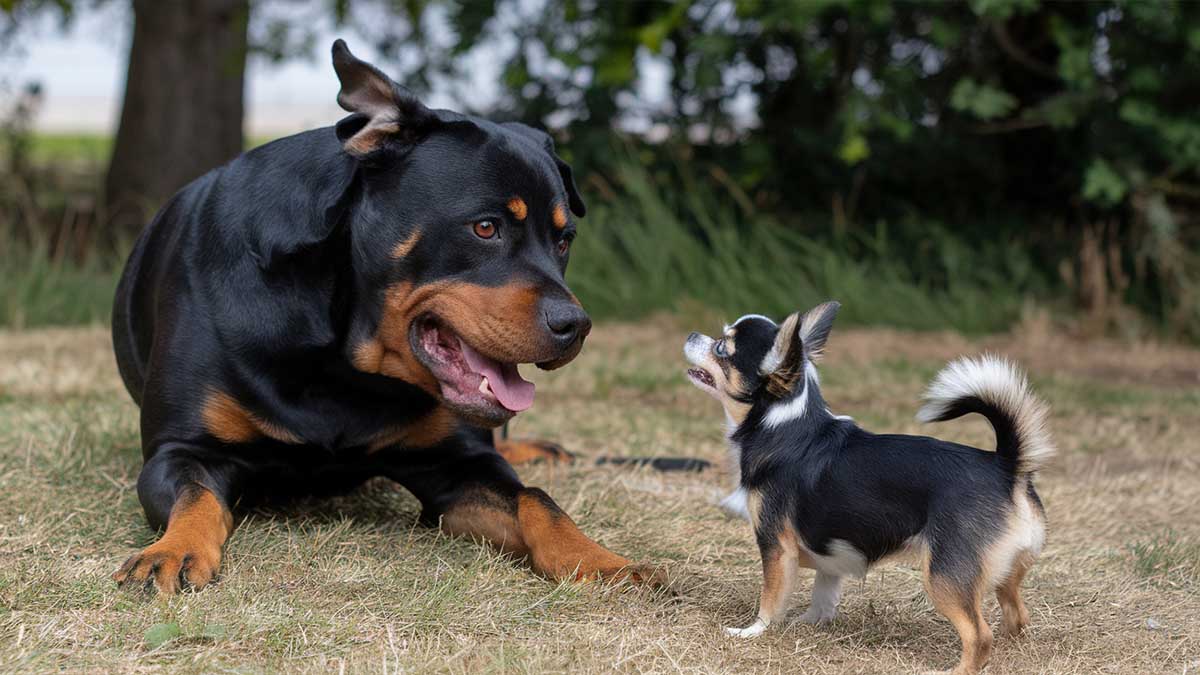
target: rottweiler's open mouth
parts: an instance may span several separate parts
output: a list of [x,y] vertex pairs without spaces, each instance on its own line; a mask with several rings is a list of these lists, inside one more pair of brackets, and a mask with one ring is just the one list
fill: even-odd
[[501,362],[481,353],[470,345],[449,326],[433,318],[424,318],[417,325],[412,339],[418,358],[430,371],[439,382],[442,396],[448,404],[480,422],[497,424],[530,407],[534,401],[535,386],[520,375],[517,364]]

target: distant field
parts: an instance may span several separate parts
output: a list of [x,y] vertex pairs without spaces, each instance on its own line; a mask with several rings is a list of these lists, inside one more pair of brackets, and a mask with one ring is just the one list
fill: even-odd
[[[109,135],[82,133],[54,133],[32,135],[30,152],[34,162],[41,164],[64,163],[78,165],[90,165],[103,166],[107,164],[111,151],[114,137]],[[247,139],[246,149],[255,147],[273,139],[273,137],[256,137]]]
[[[119,591],[108,577],[127,555],[155,538],[144,524],[134,487],[140,463],[136,409],[121,390],[104,327],[0,334],[0,672],[228,672],[702,672],[910,673],[953,665],[959,653],[954,631],[927,602],[915,568],[888,565],[847,586],[840,617],[831,627],[784,624],[753,641],[731,640],[720,627],[748,623],[756,609],[761,570],[749,526],[725,517],[714,504],[725,486],[723,471],[682,477],[594,466],[585,460],[602,454],[699,456],[721,463],[724,453],[716,404],[683,381],[680,341],[688,328],[716,328],[660,318],[636,324],[599,324],[578,362],[556,373],[537,373],[538,403],[514,424],[515,433],[557,439],[586,459],[572,467],[522,467],[522,478],[551,492],[589,535],[636,560],[665,564],[673,579],[669,593],[544,582],[504,557],[416,525],[417,503],[407,493],[382,480],[341,499],[242,514],[226,554],[223,578],[212,587],[163,602],[135,591]],[[998,638],[989,673],[1185,673],[1200,672],[1200,353],[1176,347],[1069,340],[1031,328],[1019,336],[967,339],[956,334],[835,329],[821,379],[831,407],[878,431],[927,432],[988,447],[994,443],[985,422],[965,419],[929,429],[912,421],[921,389],[946,358],[987,348],[1010,354],[1030,367],[1036,388],[1053,405],[1052,430],[1063,454],[1038,482],[1050,518],[1047,549],[1025,584],[1032,631],[1022,640]],[[811,573],[804,572],[792,619],[807,606]],[[999,610],[989,597],[985,611],[995,626]]]

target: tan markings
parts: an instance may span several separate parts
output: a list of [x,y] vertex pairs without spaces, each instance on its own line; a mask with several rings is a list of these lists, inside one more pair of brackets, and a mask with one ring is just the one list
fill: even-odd
[[648,569],[633,565],[629,560],[602,547],[582,533],[571,519],[540,489],[526,487],[517,494],[515,500],[488,492],[479,492],[469,495],[450,508],[442,518],[442,529],[449,534],[482,538],[504,551],[527,559],[536,572],[556,580],[570,579],[581,580],[628,580],[661,583],[661,575]]
[[543,441],[497,440],[495,444],[496,450],[510,464],[514,465],[538,462],[557,463],[569,463],[573,461],[572,457],[555,444]]
[[212,580],[219,568],[221,557],[221,549],[233,528],[232,514],[211,491],[197,484],[192,484],[182,490],[172,509],[165,534],[155,543],[127,560],[112,578],[120,584],[132,581],[143,583],[153,580],[161,595],[172,594],[180,590],[180,575],[194,588],[201,588]]
[[346,141],[343,147],[348,153],[360,157],[366,156],[380,147],[388,137],[400,133],[400,126],[393,121],[372,121]]
[[801,551],[793,530],[789,527],[785,527],[780,530],[776,543],[771,547],[763,551],[763,586],[760,597],[759,618],[770,624],[786,613],[794,590],[799,568]]
[[932,577],[927,568],[924,579],[927,592],[936,609],[952,623],[959,635],[962,646],[960,661],[952,672],[956,675],[973,675],[980,672],[989,660],[993,642],[992,632],[981,612],[981,596],[978,582],[973,588],[961,588],[951,581]]
[[747,510],[750,516],[751,522],[756,529],[758,528],[760,512],[762,505],[761,493],[756,490],[747,490],[746,500]]
[[445,440],[457,430],[458,418],[446,406],[438,406],[434,410],[404,426],[388,429],[371,440],[368,445],[368,452],[374,452],[388,447],[421,448],[431,447]]
[[528,213],[528,209],[526,203],[519,197],[513,197],[507,204],[507,206],[517,220],[525,220]]
[[631,561],[604,548],[583,534],[567,514],[557,507],[543,491],[527,489],[518,495],[517,519],[523,540],[529,548],[532,566],[539,573],[555,579],[573,578],[577,580],[624,578],[649,581],[644,572],[632,568]]
[[568,223],[567,211],[564,205],[560,203],[555,205],[552,212],[552,223],[556,229],[564,229]]
[[452,536],[462,536],[487,542],[503,552],[519,558],[528,558],[529,552],[515,520],[506,510],[484,503],[467,502],[455,505],[443,517],[441,523],[442,530]]
[[392,259],[400,260],[408,256],[419,241],[420,237],[420,231],[414,229],[407,237],[396,244],[391,253]]
[[722,382],[714,376],[714,380],[718,387],[721,394],[720,401],[728,416],[735,424],[740,425],[745,419],[751,409],[751,405],[735,398],[745,394],[745,382],[740,372],[735,368],[729,368],[726,374],[723,368],[717,370],[728,377]]
[[264,419],[250,412],[229,395],[212,389],[206,397],[201,413],[205,428],[212,436],[226,443],[232,444],[249,442],[264,436],[287,444],[299,444],[303,442],[300,438],[288,430]]
[[577,341],[564,355],[550,337],[538,310],[540,295],[535,287],[519,284],[491,287],[454,281],[441,281],[417,286],[405,281],[395,284],[386,289],[381,321],[376,336],[355,347],[351,359],[357,369],[404,380],[420,387],[433,396],[440,395],[438,382],[413,354],[409,339],[410,326],[416,318],[429,314],[446,323],[472,347],[496,360],[511,363],[536,363],[557,366],[570,361],[579,351],[582,341]]
[[1029,614],[1021,595],[1021,585],[1026,574],[1034,562],[1034,558],[1029,552],[1021,552],[1014,561],[1008,576],[996,589],[996,595],[1002,610],[1004,630],[1006,635],[1013,636],[1020,635],[1029,623]]
[[382,343],[377,339],[373,338],[357,345],[354,349],[352,359],[353,365],[360,371],[371,373],[379,373],[382,364],[384,349]]

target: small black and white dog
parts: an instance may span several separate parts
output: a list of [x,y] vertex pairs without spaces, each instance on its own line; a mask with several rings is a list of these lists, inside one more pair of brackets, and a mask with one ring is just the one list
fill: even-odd
[[939,612],[951,621],[961,637],[963,652],[955,673],[976,673],[985,666],[991,651],[992,633],[980,610],[984,593],[994,590],[1002,608],[1005,630],[1016,635],[1029,621],[1020,593],[1021,582],[1043,547],[1045,514],[1033,484],[1033,476],[1056,452],[1044,424],[1046,410],[1016,368],[1001,357],[962,358],[949,364],[930,385],[917,419],[942,422],[973,412],[986,416],[997,433],[995,453],[927,437],[873,434],[858,427],[851,418],[832,414],[821,396],[816,368],[840,304],[830,301],[802,314],[792,314],[780,325],[761,315],[742,316],[716,339],[693,332],[684,346],[692,382],[719,400],[727,416],[729,444],[739,471],[738,490],[721,505],[745,514],[753,524],[763,563],[764,580],[757,620],[745,629],[726,629],[732,635],[753,638],[785,614],[800,566],[816,569],[812,603],[800,621],[819,624],[834,619],[843,576],[863,577],[870,565],[892,555],[911,551],[922,558],[926,591]]

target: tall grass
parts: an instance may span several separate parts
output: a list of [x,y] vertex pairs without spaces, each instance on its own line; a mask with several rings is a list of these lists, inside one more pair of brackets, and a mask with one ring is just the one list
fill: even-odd
[[918,243],[906,246],[882,223],[869,236],[827,233],[821,237],[802,234],[802,223],[780,221],[754,211],[737,195],[694,189],[677,190],[657,183],[639,167],[629,163],[620,171],[621,200],[597,203],[581,225],[567,278],[583,303],[596,317],[633,318],[653,311],[708,307],[732,317],[751,311],[779,316],[833,298],[843,302],[840,320],[850,323],[887,325],[915,329],[954,329],[973,334],[1007,329],[1019,316],[1029,297],[1041,295],[1046,287],[1029,256],[1016,244],[968,242],[943,226],[906,224],[904,240]]
[[[618,171],[620,189],[607,200],[593,198],[588,218],[581,221],[568,280],[589,311],[599,319],[634,319],[652,312],[717,311],[730,318],[751,311],[779,316],[833,297],[843,303],[840,322],[922,329],[954,329],[969,333],[1000,332],[1017,319],[1028,296],[1044,296],[1045,287],[1028,255],[1016,244],[974,244],[942,226],[906,223],[898,231],[881,224],[868,235],[830,233],[756,212],[743,195],[701,187],[685,169],[672,179],[656,182],[640,165],[629,161]],[[79,264],[74,256],[48,253],[51,248],[34,235],[14,236],[0,227],[0,326],[17,328],[106,321],[122,260],[92,252]]]
[[19,243],[8,238],[0,251],[0,327],[20,329],[29,327],[107,322],[115,289],[120,273],[120,265],[116,259],[102,259],[96,255],[81,263],[53,258],[45,247]]

